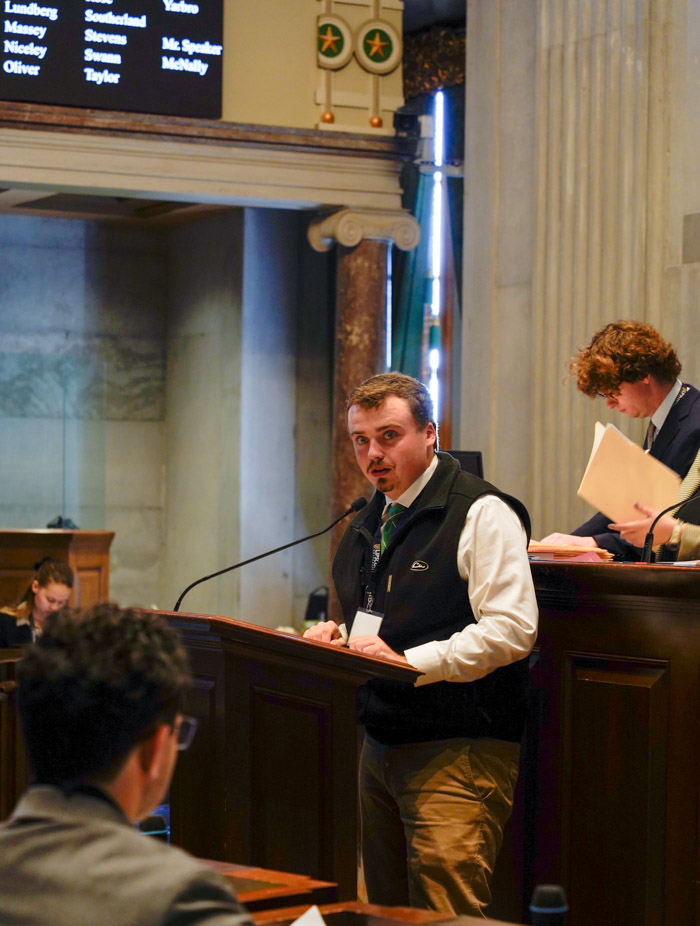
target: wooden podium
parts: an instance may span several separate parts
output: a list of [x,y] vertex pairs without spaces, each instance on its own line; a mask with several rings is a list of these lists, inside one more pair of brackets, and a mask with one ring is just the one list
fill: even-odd
[[540,612],[539,659],[532,672],[540,709],[533,725],[538,748],[529,752],[529,768],[522,770],[531,787],[525,813],[529,843],[526,864],[533,881],[561,883],[567,890],[571,910],[566,922],[572,926],[594,923],[604,926],[689,926],[700,923],[700,574],[699,568],[621,564],[532,564]]
[[357,779],[359,737],[355,713],[356,689],[369,679],[379,678],[413,682],[420,673],[411,667],[222,617],[162,612],[181,633],[192,662],[193,690],[188,709],[201,723],[191,749],[180,757],[171,789],[171,841],[198,856],[299,873],[339,884],[339,899],[356,899],[358,828]]

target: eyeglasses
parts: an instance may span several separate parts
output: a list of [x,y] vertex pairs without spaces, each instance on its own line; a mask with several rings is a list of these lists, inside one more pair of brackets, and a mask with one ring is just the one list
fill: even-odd
[[181,715],[179,724],[176,731],[177,743],[177,751],[185,751],[190,747],[198,727],[198,720],[192,716],[186,715]]
[[619,397],[619,393],[605,393],[597,392],[596,397],[606,400],[611,399],[615,399]]

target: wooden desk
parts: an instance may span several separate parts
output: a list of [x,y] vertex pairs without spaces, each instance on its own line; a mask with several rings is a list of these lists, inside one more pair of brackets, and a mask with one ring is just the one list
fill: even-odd
[[534,882],[558,882],[565,887],[571,907],[566,926],[691,926],[699,923],[700,699],[700,570],[684,567],[557,563],[532,565],[540,611],[539,658],[532,672],[537,695],[534,729],[540,728],[523,775],[529,799],[525,807],[525,831],[531,833],[524,863],[531,875],[526,898]]
[[240,901],[251,911],[260,911],[289,906],[296,903],[317,904],[328,904],[337,901],[337,884],[316,880],[304,875],[281,872],[231,863],[208,860],[201,861],[218,871],[228,880]]
[[[484,926],[484,923],[490,923],[494,926],[508,926],[501,921],[465,916],[447,918],[444,914],[429,910],[403,907],[384,907],[355,901],[321,906],[320,911],[328,926],[385,926],[398,923],[415,924],[440,922],[454,926]],[[309,905],[304,905],[290,908],[254,913],[253,918],[257,926],[286,926],[291,923],[306,911]]]

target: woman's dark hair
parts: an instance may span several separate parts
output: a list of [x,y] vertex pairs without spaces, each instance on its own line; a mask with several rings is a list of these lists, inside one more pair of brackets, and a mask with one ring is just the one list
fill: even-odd
[[70,589],[73,587],[74,578],[72,569],[67,563],[50,557],[46,557],[34,565],[35,572],[32,580],[19,602],[19,606],[26,605],[29,612],[33,611],[35,595],[32,586],[35,579],[41,588],[46,588],[50,582],[64,585]]

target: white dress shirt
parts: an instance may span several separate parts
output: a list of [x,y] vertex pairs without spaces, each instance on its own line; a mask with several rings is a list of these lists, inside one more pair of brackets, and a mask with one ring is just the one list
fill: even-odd
[[651,417],[651,421],[654,425],[656,429],[655,434],[658,434],[666,419],[682,387],[682,381],[678,377],[667,395]]

